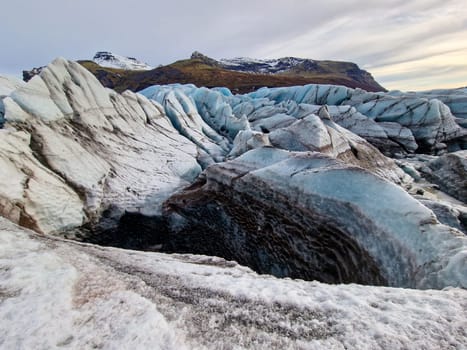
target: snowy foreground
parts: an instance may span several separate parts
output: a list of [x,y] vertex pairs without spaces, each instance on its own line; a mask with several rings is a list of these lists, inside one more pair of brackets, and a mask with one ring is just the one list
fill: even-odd
[[222,259],[202,256],[184,256],[137,252],[79,244],[37,235],[0,218],[0,264],[1,278],[0,303],[0,349],[102,348],[107,349],[232,349],[251,348],[301,349],[464,349],[467,345],[467,290],[450,288],[441,291],[401,289],[353,285],[332,285],[260,276],[248,269]]

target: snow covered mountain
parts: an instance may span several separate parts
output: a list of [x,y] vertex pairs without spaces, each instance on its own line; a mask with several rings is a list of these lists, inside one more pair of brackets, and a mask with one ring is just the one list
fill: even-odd
[[224,68],[239,71],[252,73],[271,74],[283,73],[288,71],[302,64],[303,67],[316,65],[314,60],[308,59],[304,59],[293,57],[287,57],[275,59],[257,59],[241,57],[229,59],[221,59],[220,62]]
[[[235,93],[242,93],[251,92],[261,87],[277,87],[313,84],[322,84],[341,85],[353,88],[361,88],[367,91],[386,91],[383,87],[376,82],[369,72],[361,69],[355,64],[350,62],[322,61],[289,57],[272,60],[260,60],[240,58],[219,61],[195,51],[189,59],[177,61],[171,64],[155,68],[134,59],[113,54],[109,52],[98,52],[93,60],[82,60],[78,62],[95,75],[103,85],[119,92],[129,90],[136,92],[152,85],[179,83],[210,87],[227,87]],[[39,73],[43,67],[23,71],[23,78],[26,82]]]
[[[467,344],[465,311],[467,307],[467,175],[467,134],[463,124],[465,114],[454,112],[440,100],[412,94],[372,92],[340,86],[312,84],[292,87],[264,88],[248,94],[234,94],[227,88],[199,88],[191,84],[155,85],[137,93],[126,91],[120,94],[103,86],[96,77],[78,63],[58,58],[26,83],[6,78],[0,80],[0,189],[0,348],[156,348],[181,349],[258,348],[364,349],[423,348],[427,349],[464,348]],[[444,100],[457,108],[466,101],[460,97]],[[140,252],[95,245],[155,251]]]
[[93,58],[94,62],[103,67],[120,69],[127,70],[151,70],[155,68],[143,62],[131,57],[127,57],[112,53],[111,52],[101,51],[102,52],[97,52]]
[[[229,59],[222,59],[217,61],[202,54],[196,51],[192,54],[191,59],[197,59],[212,65],[220,67],[227,70],[258,75],[271,75],[279,77],[298,77],[318,80],[310,82],[329,84],[338,84],[350,87],[359,87],[371,91],[382,91],[386,90],[374,80],[370,73],[361,69],[354,63],[350,62],[314,60],[294,57],[285,57],[274,59],[259,59],[240,57]],[[326,79],[329,81],[318,81],[321,79]]]

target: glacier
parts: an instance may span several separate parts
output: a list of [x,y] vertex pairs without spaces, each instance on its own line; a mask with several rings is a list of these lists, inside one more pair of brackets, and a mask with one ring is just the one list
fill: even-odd
[[256,266],[255,270],[279,276],[290,276],[336,283],[355,282],[417,288],[443,288],[447,286],[467,287],[465,264],[459,262],[466,259],[467,241],[465,235],[456,230],[439,224],[434,214],[402,189],[357,167],[349,167],[334,159],[315,152],[289,152],[269,147],[252,150],[227,163],[222,163],[209,167],[202,182],[171,197],[166,203],[166,211],[184,217],[184,222],[174,235],[173,244],[204,253],[206,244],[228,256],[249,266]]
[[[390,94],[369,92],[359,89],[355,89],[339,86],[315,85],[289,88],[263,88],[249,95],[254,98],[267,98],[276,102],[293,101],[297,103],[316,104],[321,104],[352,106],[360,113],[379,123],[397,123],[410,130],[414,138],[422,149],[432,150],[437,144],[444,143],[460,138],[465,138],[465,129],[459,125],[448,107],[439,100],[420,97],[403,95],[398,97]],[[379,124],[385,129],[386,124]]]
[[[152,214],[160,212],[161,202],[179,187],[188,185],[202,170],[196,159],[197,147],[176,131],[170,122],[162,113],[163,107],[141,95],[127,92],[121,95],[101,86],[98,81],[78,64],[58,58],[38,75],[4,99],[5,115],[9,123],[17,123],[17,128],[6,128],[2,130],[2,140],[7,148],[2,160],[22,176],[17,177],[18,185],[23,188],[13,192],[7,191],[2,198],[14,208],[2,207],[2,214],[17,222],[21,216],[28,218],[28,226],[42,232],[51,232],[71,226],[65,223],[73,216],[75,227],[102,217],[104,210],[109,217],[120,216],[126,211],[137,211]],[[49,191],[32,188],[28,185],[39,172],[45,174],[40,178],[48,184],[56,177],[73,195],[81,198],[78,202],[67,196],[63,197],[55,192],[58,186],[52,186]],[[45,218],[42,211],[36,212],[37,207],[50,207]],[[35,201],[23,200],[30,197],[31,192],[38,193]],[[9,181],[9,173],[1,172],[2,180]],[[62,202],[69,202],[68,209],[64,212]],[[34,162],[26,161],[25,152],[30,159],[35,155]],[[27,150],[11,153],[14,148]],[[61,200],[53,200],[54,196],[60,196]],[[62,228],[58,223],[63,222]],[[81,216],[83,220],[76,220]]]
[[416,92],[412,92],[390,91],[389,94],[398,97],[402,96],[413,97],[420,97],[430,99],[436,99],[442,102],[449,107],[453,115],[460,119],[459,122],[464,124],[465,128],[465,119],[467,119],[467,114],[466,110],[467,104],[467,88],[463,88],[451,89],[437,89],[428,91]]
[[[466,133],[460,112],[442,101],[447,91],[420,94],[376,93],[330,85],[312,85],[284,88],[264,88],[246,95],[235,95],[225,87],[211,89],[181,84],[150,87],[138,93],[127,91],[121,94],[103,87],[97,79],[79,64],[59,57],[26,83],[0,77],[0,181],[0,318],[0,348],[165,348],[172,349],[263,348],[360,349],[421,347],[429,349],[466,347],[467,213],[465,194]],[[159,252],[140,252],[90,244],[94,234],[103,245],[112,233],[132,226],[132,239],[141,241],[137,248]],[[155,237],[149,241],[137,231],[143,228]]]
[[[459,119],[452,114],[449,108],[438,100],[419,97],[395,97],[390,94],[367,92],[363,90],[331,85],[310,85],[286,88],[264,88],[246,95],[233,95],[229,92],[199,90],[193,86],[176,86],[186,94],[191,95],[202,114],[208,103],[213,109],[208,115],[215,115],[216,108],[228,108],[218,115],[234,115],[238,120],[246,116],[254,128],[260,131],[261,127],[267,130],[271,120],[266,118],[274,117],[284,123],[292,117],[301,118],[310,113],[316,113],[322,105],[329,105],[328,111],[337,123],[371,142],[386,154],[392,155],[397,152],[434,151],[442,145],[452,144],[452,148],[464,146],[466,135],[465,128],[458,124]],[[140,93],[150,98],[156,94],[158,90],[165,87],[149,87]],[[226,125],[226,129],[236,132],[236,128],[232,128]],[[204,114],[205,120],[217,120],[216,117],[207,118]],[[211,100],[207,102],[206,94],[211,95]]]
[[24,85],[24,82],[14,77],[6,77],[0,76],[0,128],[2,128],[5,122],[4,116],[5,112],[4,104],[3,103],[3,99],[5,98],[12,92],[18,88]]

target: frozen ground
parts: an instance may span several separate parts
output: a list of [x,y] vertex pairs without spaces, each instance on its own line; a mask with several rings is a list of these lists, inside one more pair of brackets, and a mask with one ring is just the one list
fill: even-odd
[[93,348],[110,349],[251,349],[259,348],[280,349],[465,349],[467,345],[467,290],[450,288],[441,291],[401,289],[353,285],[330,285],[258,275],[247,268],[213,257],[156,254],[90,246],[41,236],[0,219],[0,274],[0,349],[53,349],[58,348],[81,349]]

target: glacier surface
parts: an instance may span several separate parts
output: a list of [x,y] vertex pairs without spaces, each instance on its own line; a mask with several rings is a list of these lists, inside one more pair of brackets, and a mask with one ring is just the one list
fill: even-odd
[[[118,93],[103,87],[92,74],[76,63],[58,58],[27,83],[0,77],[0,153],[0,216],[0,261],[0,316],[0,347],[10,348],[188,348],[308,348],[315,349],[461,348],[466,346],[467,237],[461,232],[466,226],[465,185],[465,130],[461,111],[463,90],[417,94],[373,93],[330,85],[318,85],[260,90],[247,95],[234,95],[226,88],[207,89],[189,85],[152,86],[139,93]],[[180,252],[214,254],[245,263],[266,276],[217,257],[126,251],[57,239],[70,229],[114,228],[128,214],[159,218],[155,230],[170,229],[168,236],[172,241],[150,249],[179,244]],[[276,278],[269,275],[313,279],[345,285]],[[396,288],[357,285],[352,283],[392,286]],[[384,155],[398,155],[396,161]]]
[[288,88],[262,88],[248,95],[254,98],[266,98],[277,102],[292,101],[298,103],[345,106],[352,106],[360,113],[379,123],[397,123],[411,131],[413,136],[422,148],[430,150],[437,144],[465,136],[465,129],[457,124],[455,118],[448,107],[437,99],[431,99],[415,96],[394,96],[390,94],[369,92],[359,89],[353,89],[341,86],[323,85],[311,85]]
[[465,314],[467,297],[466,290],[452,288],[440,291],[349,285],[333,285],[257,275],[249,269],[215,257],[184,255],[175,255],[130,251],[79,244],[39,235],[16,226],[0,217],[0,278],[0,347],[7,349],[56,348],[83,349],[87,348],[120,349],[150,348],[155,349],[220,349],[224,348],[245,349],[343,349],[347,348],[370,349],[396,349],[413,348],[436,349],[461,349],[467,345],[466,322]]
[[[126,211],[138,211],[149,215],[159,212],[162,201],[177,189],[192,182],[201,171],[201,167],[197,161],[197,147],[176,131],[163,112],[163,107],[141,96],[128,91],[121,95],[101,86],[95,77],[77,63],[57,59],[25,85],[17,89],[4,99],[5,115],[11,127],[2,130],[3,162],[20,175],[14,178],[18,184],[16,192],[4,187],[2,200],[10,204],[2,208],[2,214],[18,223],[22,215],[28,218],[27,226],[42,232],[54,232],[69,226],[70,218],[81,218],[83,209],[86,215],[81,221],[73,219],[75,226],[98,220],[105,210],[110,217],[118,217]],[[68,189],[69,197],[56,193],[61,186],[50,186],[49,190],[35,191],[38,201],[61,209],[63,201],[69,203],[67,210],[50,210],[45,219],[43,211],[36,212],[37,204],[21,199],[29,197],[31,179],[36,179],[39,172],[41,181],[50,183],[52,177],[57,179]],[[72,206],[73,198],[79,196],[81,204]],[[9,178],[8,173],[2,172],[2,177]],[[62,199],[53,201],[54,195]],[[50,224],[38,224],[49,220]]]
[[[185,234],[194,236],[186,241],[194,248],[199,243],[201,247],[212,239],[212,245],[220,244],[219,251],[238,252],[231,256],[262,272],[282,276],[295,276],[296,271],[302,270],[302,276],[337,283],[356,281],[367,283],[416,288],[443,288],[449,286],[467,287],[465,264],[467,260],[467,237],[455,229],[439,224],[434,214],[400,187],[359,168],[352,167],[316,152],[290,152],[269,147],[252,150],[229,162],[211,166],[207,170],[202,185],[194,186],[171,197],[166,204],[167,211],[184,217],[187,222],[175,235],[175,241]],[[377,265],[377,271],[371,270],[371,264]],[[326,274],[335,270],[331,277]]]

